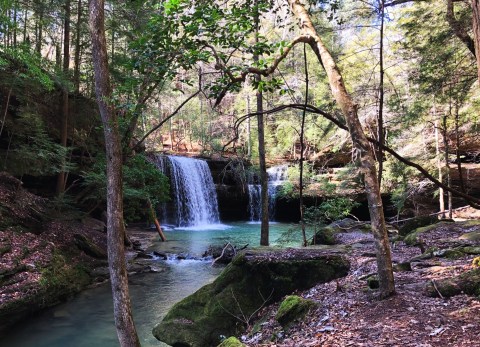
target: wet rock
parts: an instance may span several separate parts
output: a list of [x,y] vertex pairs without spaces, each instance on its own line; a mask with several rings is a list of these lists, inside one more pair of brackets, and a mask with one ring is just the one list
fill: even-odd
[[307,289],[319,283],[323,283],[346,275],[350,265],[340,252],[317,250],[294,249],[278,250],[271,249],[267,250],[260,250],[243,252],[235,257],[214,282],[203,287],[193,294],[175,305],[161,322],[153,329],[153,333],[156,338],[173,346],[198,347],[219,345],[221,335],[227,336],[234,335],[238,328],[242,328],[246,324],[242,317],[248,317],[261,306],[278,300],[294,291]]

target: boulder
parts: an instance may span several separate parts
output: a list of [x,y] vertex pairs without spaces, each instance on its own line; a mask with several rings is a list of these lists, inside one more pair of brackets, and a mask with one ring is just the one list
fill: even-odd
[[431,282],[426,286],[427,295],[434,297],[438,297],[440,296],[444,298],[453,296],[464,293],[468,295],[480,296],[480,268],[475,268],[471,270],[464,272],[457,276],[440,280],[441,281]]
[[300,319],[304,317],[313,307],[317,306],[317,303],[311,300],[304,299],[296,295],[292,295],[286,297],[284,301],[281,303],[276,315],[275,318],[283,327],[286,327],[295,321]]
[[402,237],[407,235],[416,229],[438,223],[439,221],[438,216],[421,216],[410,219],[403,226],[399,228],[399,233]]
[[237,255],[214,282],[203,287],[193,294],[174,305],[163,320],[153,330],[153,335],[158,339],[174,347],[194,347],[215,346],[220,343],[220,336],[230,336],[250,322],[255,312],[263,306],[279,300],[286,295],[296,290],[305,290],[319,283],[323,283],[346,275],[350,265],[340,252],[321,250],[297,249],[263,249],[246,251]]

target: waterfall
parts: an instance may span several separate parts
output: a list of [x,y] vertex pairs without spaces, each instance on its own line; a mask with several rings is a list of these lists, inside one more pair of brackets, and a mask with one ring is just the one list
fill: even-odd
[[[282,166],[277,166],[267,169],[268,179],[269,216],[269,220],[274,220],[275,212],[276,198],[278,189],[288,178],[287,172],[288,166],[286,165],[280,165]],[[250,222],[261,222],[261,186],[254,175],[250,175],[249,178],[248,190],[249,196],[249,206]]]
[[196,227],[219,223],[219,216],[217,199],[215,187],[209,167],[205,161],[191,158],[176,156],[157,156],[156,166],[166,175],[170,177],[171,189],[173,196],[174,209],[173,214],[175,219],[174,224],[180,227]]

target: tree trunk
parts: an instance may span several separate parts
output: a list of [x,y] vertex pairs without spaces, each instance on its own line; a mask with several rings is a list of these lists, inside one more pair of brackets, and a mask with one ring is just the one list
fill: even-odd
[[75,45],[74,68],[74,79],[73,77],[74,82],[75,92],[78,94],[80,90],[80,60],[81,46],[80,48],[81,40],[81,29],[82,1],[78,0],[77,7],[77,13],[76,30]]
[[297,0],[288,0],[302,33],[311,37],[311,45],[327,75],[332,93],[341,109],[348,127],[357,159],[360,165],[361,172],[364,176],[365,186],[371,221],[372,230],[376,243],[378,273],[380,285],[380,297],[387,297],[395,294],[395,288],[389,241],[384,218],[383,207],[373,154],[358,117],[357,106],[347,91],[341,74],[333,58],[318,34],[305,7]]
[[472,0],[473,23],[474,45],[475,49],[475,53],[477,64],[478,81],[480,84],[480,0]]
[[[438,122],[439,121],[435,120],[435,125],[434,123],[435,131],[436,154],[437,160],[438,176],[438,180],[443,183],[443,175],[440,154],[440,142],[438,128]],[[444,193],[444,189],[440,187],[439,190],[439,206],[441,214],[441,219],[445,219],[445,208]]]
[[89,25],[92,42],[92,54],[95,78],[95,89],[104,131],[107,163],[107,228],[109,268],[113,297],[115,323],[120,346],[125,347],[141,347],[133,320],[129,294],[128,281],[125,260],[123,208],[122,173],[122,151],[117,116],[110,102],[112,93],[108,68],[108,61],[104,21],[104,0],[90,0],[89,9]]
[[[256,95],[257,109],[258,114],[257,118],[258,130],[258,144],[259,160],[260,172],[261,194],[261,233],[260,246],[269,246],[269,217],[268,184],[268,175],[266,169],[265,147],[264,132],[263,100],[263,95],[261,90],[257,89]],[[259,28],[259,18],[257,13],[256,21],[255,42],[258,42]],[[258,85],[261,80],[261,76],[256,74],[255,79]],[[258,55],[254,55],[253,59],[257,62],[259,58]]]
[[[301,121],[300,138],[300,165],[299,190],[300,219],[303,242],[303,246],[306,247],[307,245],[307,241],[305,228],[304,213],[303,191],[304,185],[303,179],[304,165],[304,134],[306,113],[306,109],[304,109],[302,115]],[[309,80],[308,75],[308,64],[306,52],[306,46],[304,43],[304,53],[305,75],[305,85],[306,83],[305,92],[305,105],[308,105]]]
[[[451,186],[450,168],[449,161],[449,143],[447,127],[447,114],[444,114],[443,119],[443,130],[444,152],[444,156],[446,171],[446,182],[448,187],[450,188]],[[447,191],[448,211],[448,215],[451,220],[452,217],[452,195],[451,191]],[[450,114],[451,112],[451,105],[450,107]]]
[[[65,4],[64,21],[64,35],[63,46],[64,50],[63,55],[63,74],[65,80],[62,91],[62,114],[60,134],[61,135],[60,144],[65,148],[67,147],[68,129],[69,105],[69,92],[67,80],[68,79],[70,55],[70,0],[66,0]],[[66,175],[65,171],[63,171],[58,174],[57,181],[57,188],[56,190],[58,196],[64,193],[66,184]],[[65,156],[62,161],[64,170],[66,164],[66,157]]]
[[378,183],[381,189],[381,184],[383,172],[383,165],[384,155],[383,146],[385,142],[384,121],[383,117],[384,97],[384,23],[385,15],[384,0],[381,0],[380,3],[381,8],[380,9],[381,22],[380,29],[379,66],[380,70],[379,93],[379,105],[377,123],[377,136],[379,144],[377,147],[378,172]]

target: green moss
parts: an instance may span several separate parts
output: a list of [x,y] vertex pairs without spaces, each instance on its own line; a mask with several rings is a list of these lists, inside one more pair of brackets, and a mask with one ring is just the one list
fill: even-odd
[[245,347],[245,345],[239,341],[236,337],[229,337],[229,338],[225,340],[220,344],[216,347]]
[[283,326],[287,326],[296,320],[303,318],[307,314],[309,310],[317,305],[316,303],[310,300],[307,300],[295,295],[287,296],[285,300],[281,304],[275,317],[278,322]]
[[460,236],[459,238],[463,240],[474,241],[480,241],[480,232],[468,232],[470,233],[466,233]]
[[421,216],[412,219],[406,222],[399,230],[399,234],[403,236],[405,236],[409,234],[413,231],[419,228],[427,226],[438,223],[439,219],[435,216]]
[[424,227],[420,227],[416,229],[407,235],[405,236],[404,240],[405,244],[413,246],[419,244],[419,238],[418,238],[420,234],[425,233],[434,229],[445,222],[440,222],[442,223],[438,223],[431,225],[429,225]]
[[480,247],[470,246],[466,246],[461,249],[461,250],[463,253],[473,255],[480,255]]
[[307,289],[318,283],[325,282],[346,275],[349,267],[348,262],[342,256],[316,251],[315,256],[305,256],[299,259],[289,256],[296,250],[276,251],[270,249],[262,255],[259,251],[248,252],[236,257],[233,262],[228,265],[214,282],[203,287],[193,294],[173,306],[161,323],[153,329],[154,336],[170,345],[177,345],[197,347],[216,345],[220,342],[220,335],[226,336],[235,335],[238,330],[249,324],[255,312],[264,305],[276,301],[295,290]]
[[475,268],[475,269],[465,272],[457,276],[450,278],[445,279],[435,282],[435,286],[431,282],[427,287],[427,293],[431,296],[440,296],[439,293],[444,297],[449,297],[457,295],[463,293],[470,295],[480,296],[480,268]]
[[462,226],[467,227],[471,227],[480,226],[480,220],[470,220],[462,222]]

